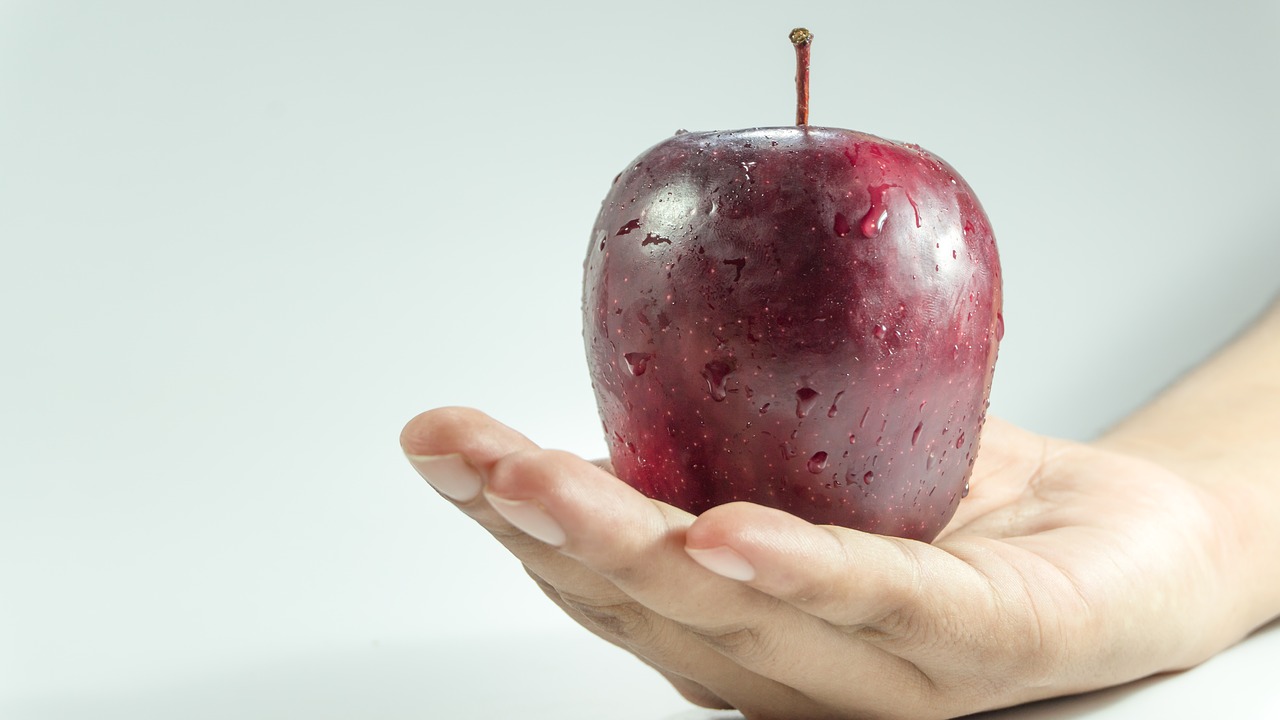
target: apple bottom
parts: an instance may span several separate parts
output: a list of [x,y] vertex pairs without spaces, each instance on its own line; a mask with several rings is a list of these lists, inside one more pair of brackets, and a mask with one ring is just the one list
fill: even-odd
[[821,370],[794,392],[767,394],[752,390],[749,381],[727,381],[722,400],[686,380],[663,386],[660,366],[641,378],[648,387],[632,382],[603,407],[612,460],[618,476],[648,496],[697,514],[722,503],[745,501],[778,508],[816,524],[838,525],[874,533],[930,541],[945,527],[966,492],[985,412],[985,387],[969,377],[915,377],[896,383],[868,379],[852,382],[846,377],[824,377]]

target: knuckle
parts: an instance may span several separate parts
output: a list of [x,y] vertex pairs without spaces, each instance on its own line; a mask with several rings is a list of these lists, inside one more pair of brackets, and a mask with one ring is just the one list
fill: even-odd
[[652,634],[652,621],[649,611],[630,598],[584,596],[565,591],[557,591],[560,599],[566,609],[585,619],[604,633],[624,641],[641,643]]
[[700,639],[703,643],[722,654],[748,663],[773,656],[776,644],[767,633],[756,627],[748,625],[733,625],[712,628],[700,627],[685,627],[689,632]]

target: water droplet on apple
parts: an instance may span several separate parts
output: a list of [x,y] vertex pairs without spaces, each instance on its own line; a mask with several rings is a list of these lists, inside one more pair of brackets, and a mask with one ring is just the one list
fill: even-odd
[[827,416],[830,418],[834,418],[838,412],[838,402],[845,391],[841,391],[836,394],[828,411]]
[[632,375],[638,377],[644,375],[647,368],[648,361],[653,357],[653,353],[633,352],[624,354],[624,360],[626,361],[628,368]]
[[955,445],[956,448],[959,449],[963,446],[965,439],[965,434],[963,430],[961,430],[956,440]]
[[688,134],[689,131],[685,129],[681,128],[682,129],[677,129],[674,134],[676,136],[685,135],[683,134]]
[[629,221],[619,228],[616,235],[625,235],[640,227],[640,220],[637,218]]
[[887,336],[888,330],[886,326],[882,324],[877,324],[873,329],[873,335],[878,339],[883,340]]
[[833,230],[838,237],[846,237],[850,232],[852,228],[848,220],[844,214],[837,212],[834,218]]
[[704,367],[702,374],[707,383],[710,396],[717,402],[723,401],[727,396],[726,380],[728,375],[732,372],[732,367],[724,361],[716,360],[707,363]]
[[866,238],[871,239],[877,237],[881,231],[888,215],[888,209],[880,209],[878,214],[873,214],[877,209],[873,206],[872,210],[863,218],[860,225],[862,233]]
[[888,216],[888,208],[885,202],[886,191],[897,185],[886,184],[868,188],[871,202],[869,209],[860,222],[860,228],[864,236],[870,239],[876,237],[881,232]]
[[856,444],[856,435],[854,434],[850,434],[849,437],[849,443],[852,444]]
[[996,326],[996,337],[997,341],[1001,341],[1004,337],[1005,329],[1003,317],[1002,313],[998,312],[996,318],[997,321]]
[[911,445],[915,446],[922,431],[923,425],[922,421],[917,424],[917,425],[913,431],[911,438]]
[[873,472],[868,471],[863,475],[862,480],[865,485],[871,485],[874,477]]
[[970,484],[967,478],[964,487],[961,493],[961,498],[967,497],[970,492]]
[[826,468],[828,453],[820,451],[811,456],[807,463],[807,468],[811,474],[819,474]]
[[819,393],[811,388],[807,387],[802,387],[796,393],[797,400],[796,411],[797,418],[804,418],[812,408],[815,403]]
[[759,414],[763,415],[767,412],[769,407],[770,407],[771,403],[765,403],[759,410]]
[[668,238],[652,233],[648,233],[641,243],[642,246],[661,244],[671,244],[672,241]]

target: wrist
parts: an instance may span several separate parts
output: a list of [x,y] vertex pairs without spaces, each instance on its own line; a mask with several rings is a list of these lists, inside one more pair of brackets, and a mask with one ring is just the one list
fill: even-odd
[[1280,616],[1280,484],[1233,480],[1217,484],[1212,491],[1223,506],[1227,515],[1224,531],[1231,540],[1229,549],[1234,555],[1232,566],[1235,575],[1229,584],[1238,594],[1242,619],[1241,636]]
[[1222,623],[1208,641],[1219,649],[1234,643],[1253,630],[1280,615],[1280,483],[1257,475],[1253,466],[1240,467],[1228,457],[1206,457],[1187,452],[1185,448],[1171,449],[1159,438],[1128,432],[1123,435],[1111,435],[1094,442],[1094,446],[1152,462],[1176,474],[1198,489],[1211,524],[1208,535],[1204,539],[1219,587],[1212,589],[1210,601],[1217,605],[1212,614]]
[[1199,487],[1213,506],[1217,536],[1207,539],[1218,546],[1219,570],[1225,586],[1217,594],[1237,632],[1236,638],[1280,615],[1280,448],[1275,439],[1275,429],[1280,427],[1280,302],[1238,339],[1097,440],[1094,445],[1155,462]]

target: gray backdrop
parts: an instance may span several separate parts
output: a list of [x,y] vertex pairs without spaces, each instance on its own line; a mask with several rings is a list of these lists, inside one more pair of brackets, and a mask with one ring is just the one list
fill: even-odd
[[[167,698],[203,698],[186,715],[242,688],[327,688],[327,679],[376,674],[410,707],[442,691],[427,670],[466,660],[474,638],[553,638],[530,662],[543,665],[581,640],[494,542],[427,489],[400,458],[396,433],[415,412],[445,404],[476,405],[545,444],[596,456],[604,451],[580,340],[580,269],[592,220],[611,179],[633,156],[674,131],[785,124],[793,119],[791,26],[815,30],[812,122],[919,143],[952,163],[976,189],[996,227],[1006,274],[1006,326],[991,411],[1035,430],[1084,440],[1116,420],[1237,332],[1277,291],[1280,132],[1280,4],[1273,2],[820,2],[648,3],[194,2],[115,2],[0,2],[0,653],[0,708],[13,717],[140,717]],[[271,694],[284,710],[240,717],[328,716],[336,705],[300,690]],[[604,666],[631,669],[622,655],[601,655]]]

